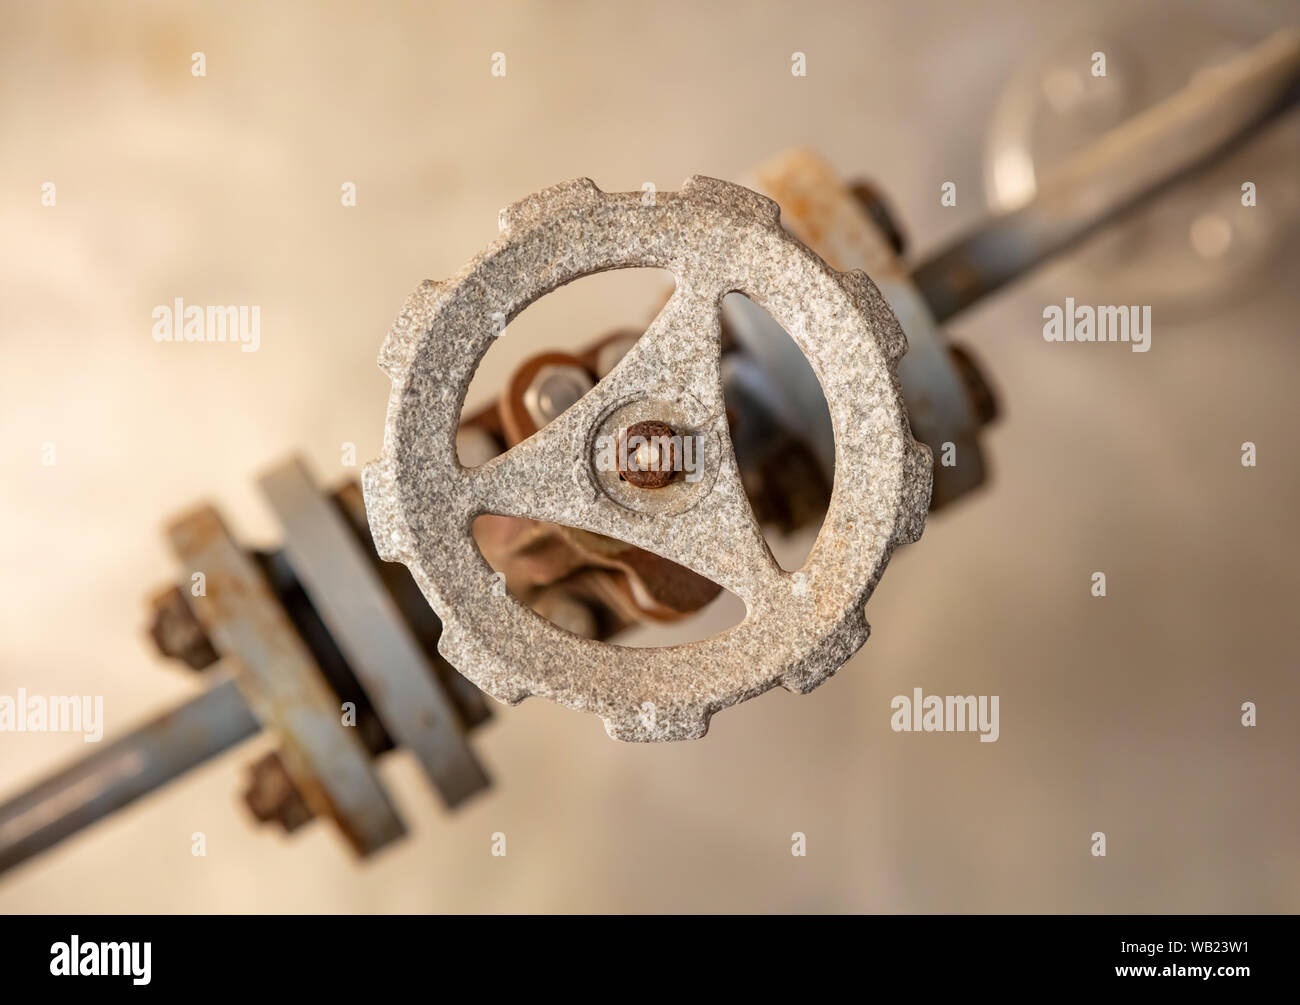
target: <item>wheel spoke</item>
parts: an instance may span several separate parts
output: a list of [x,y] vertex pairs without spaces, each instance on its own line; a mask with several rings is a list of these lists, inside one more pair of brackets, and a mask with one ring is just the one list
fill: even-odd
[[714,291],[697,288],[684,279],[641,337],[606,380],[623,386],[641,385],[650,392],[689,392],[707,408],[721,412],[723,408],[721,364],[721,328],[720,295]]
[[[753,603],[781,573],[763,538],[744,491],[732,449],[722,395],[720,322],[717,296],[682,284],[619,365],[583,398],[541,430],[489,462],[466,473],[475,511],[547,521],[602,534],[635,545],[694,571]],[[594,433],[609,408],[630,394],[672,400],[688,395],[703,414],[688,434],[700,445],[691,454],[706,457],[715,470],[699,475],[709,479],[681,511],[641,512],[622,504],[602,490],[599,476],[593,473]],[[623,493],[652,493],[667,490],[622,488]]]

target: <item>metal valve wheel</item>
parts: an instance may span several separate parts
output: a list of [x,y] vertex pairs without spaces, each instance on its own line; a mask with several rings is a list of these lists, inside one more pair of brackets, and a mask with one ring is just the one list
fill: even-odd
[[[704,736],[712,713],[779,685],[806,693],[835,672],[868,638],[865,604],[896,546],[921,536],[931,491],[931,453],[912,438],[895,371],[907,344],[897,319],[864,272],[838,273],[782,228],[776,203],[741,186],[696,176],[676,194],[604,193],[585,178],[543,190],[501,212],[499,238],[450,281],[424,283],[410,296],[384,344],[379,363],[393,380],[382,456],[364,471],[365,498],[377,549],[385,559],[407,564],[444,626],[439,650],[457,669],[495,698],[513,704],[535,694],[601,716],[611,737],[639,742]],[[503,591],[470,534],[474,518],[484,514],[533,518],[614,537],[669,559],[732,591],[748,608],[744,621],[714,638],[660,649],[632,649],[568,634]],[[536,299],[581,276],[626,267],[658,267],[673,273],[677,289],[639,341],[594,388],[538,433],[475,469],[458,462],[455,441],[461,408],[475,368],[506,323]],[[838,456],[831,503],[812,553],[799,572],[782,571],[767,547],[742,486],[727,426],[722,389],[720,304],[733,291],[758,302],[786,329],[809,360],[827,398]],[[654,456],[691,454],[691,477],[629,478],[623,445],[637,430],[671,431],[674,448]]]

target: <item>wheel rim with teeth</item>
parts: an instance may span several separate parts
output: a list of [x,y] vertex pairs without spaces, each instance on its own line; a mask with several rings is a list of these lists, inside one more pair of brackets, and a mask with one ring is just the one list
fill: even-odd
[[[931,489],[931,454],[912,438],[895,373],[906,342],[897,320],[864,272],[837,273],[780,226],[777,204],[741,186],[696,176],[677,193],[603,193],[585,178],[544,190],[501,212],[499,238],[450,281],[424,283],[409,298],[385,341],[379,363],[393,380],[382,456],[363,475],[367,509],[381,556],[407,564],[444,626],[439,649],[456,668],[492,696],[512,704],[534,694],[601,716],[611,737],[627,740],[676,740],[703,736],[714,712],[777,686],[806,693],[835,672],[868,638],[865,604],[896,546],[921,536]],[[568,634],[501,590],[471,537],[473,519],[485,513],[538,519],[616,537],[672,560],[727,588],[747,605],[746,619],[713,639],[658,649],[633,649]],[[457,461],[455,437],[465,394],[478,363],[509,320],[542,295],[586,274],[627,267],[660,267],[674,274],[678,288],[638,342],[596,387],[543,430],[478,468],[466,469]],[[783,325],[808,358],[826,394],[838,450],[832,497],[820,534],[803,569],[784,572],[771,555],[745,496],[728,432],[722,394],[720,303],[731,291],[747,295]],[[650,419],[694,439],[698,476],[646,491],[621,481],[602,458],[616,430]]]

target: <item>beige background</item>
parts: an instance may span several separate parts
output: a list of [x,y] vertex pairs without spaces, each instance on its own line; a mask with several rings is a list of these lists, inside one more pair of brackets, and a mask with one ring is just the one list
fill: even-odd
[[[1300,594],[1295,383],[1300,367],[1295,254],[1253,288],[1182,323],[1156,317],[1153,351],[1044,344],[1041,308],[1074,293],[1067,261],[951,326],[983,352],[1008,416],[987,438],[996,477],[988,490],[942,516],[892,565],[869,609],[875,633],[862,655],[808,697],[777,692],[719,715],[707,740],[670,747],[617,745],[593,719],[538,700],[505,710],[475,739],[497,788],[454,817],[440,810],[405,754],[382,764],[414,835],[364,867],[322,823],[289,840],[252,825],[238,799],[243,767],[268,741],[263,737],[0,881],[0,911],[1296,911],[1300,901],[1295,605]],[[0,457],[0,693],[103,694],[110,736],[197,691],[200,682],[155,656],[142,633],[146,595],[175,574],[159,528],[170,512],[211,497],[248,542],[270,542],[275,525],[252,483],[259,469],[300,450],[324,479],[344,477],[339,445],[351,440],[363,462],[378,448],[388,385],[373,361],[388,322],[419,279],[449,275],[493,236],[500,206],[555,181],[586,174],[606,189],[673,188],[692,172],[734,178],[782,147],[804,143],[884,186],[921,250],[955,233],[982,213],[981,146],[997,90],[1020,58],[1064,31],[1066,4],[856,4],[6,4],[0,14]],[[151,342],[150,310],[179,296],[192,303],[262,305],[262,350]],[[918,686],[928,693],[1001,695],[1001,739],[891,733],[889,699]],[[0,734],[0,799],[88,749],[77,736]],[[603,282],[522,350],[586,342],[646,291]],[[1231,23],[1250,38],[1294,16],[1295,5],[1232,5]],[[1089,598],[1089,574],[1108,572],[1110,596]],[[943,180],[958,182],[958,208],[937,205]],[[1258,728],[1239,725],[1241,701],[1258,702]],[[1243,470],[1238,446],[1256,441],[1260,466]],[[507,832],[509,856],[489,856],[491,832]],[[794,49],[808,53],[807,79],[789,74]],[[1094,830],[1109,835],[1106,859],[1088,854]],[[338,205],[343,181],[358,184],[358,207]],[[808,834],[807,858],[790,856],[791,832]],[[488,75],[495,50],[508,54],[508,77]],[[207,78],[190,76],[193,50],[207,53]],[[57,208],[39,205],[43,181],[57,183]],[[190,856],[192,832],[207,833],[207,857]],[[42,443],[56,443],[57,466],[40,466]],[[510,360],[498,353],[484,365],[498,378]]]

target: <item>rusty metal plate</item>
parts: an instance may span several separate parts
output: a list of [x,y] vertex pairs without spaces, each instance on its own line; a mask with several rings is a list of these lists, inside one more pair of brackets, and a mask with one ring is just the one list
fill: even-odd
[[337,508],[320,493],[301,461],[293,458],[263,475],[258,482],[285,530],[284,550],[302,585],[375,708],[391,738],[413,752],[448,806],[455,806],[490,784],[470,747],[453,703],[442,689],[435,672],[361,546]]
[[185,583],[197,572],[205,577],[205,595],[195,596],[189,590],[186,597],[215,647],[230,664],[239,685],[258,720],[279,735],[285,766],[314,814],[334,818],[359,855],[367,855],[404,834],[405,829],[355,731],[343,725],[340,705],[260,570],[238,546],[214,508],[205,505],[171,522],[167,534],[182,564]]
[[[871,275],[907,335],[908,350],[897,369],[913,433],[937,454],[945,442],[955,445],[954,464],[934,466],[933,506],[937,508],[978,487],[985,480],[985,464],[979,438],[981,422],[946,339],[887,238],[850,189],[827,162],[809,151],[797,149],[784,152],[763,164],[755,171],[755,187],[781,205],[784,225],[836,269],[863,269]],[[774,374],[800,369],[789,365],[788,355],[798,352],[782,334],[762,331],[772,321],[750,310],[734,326],[739,341]],[[783,414],[813,418],[820,413],[821,390],[812,382],[787,381],[783,389],[792,397]],[[803,428],[803,432],[825,460],[832,439],[829,429]]]

